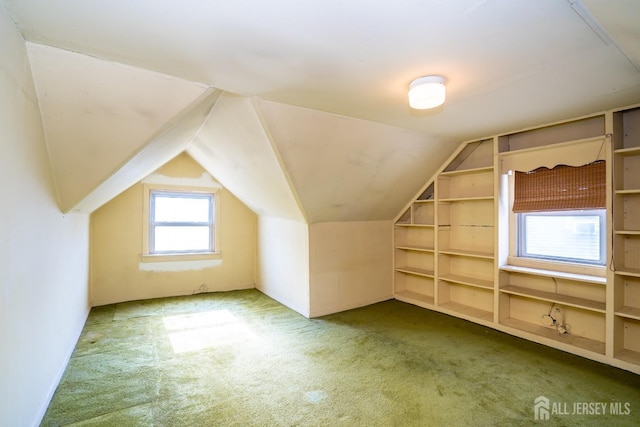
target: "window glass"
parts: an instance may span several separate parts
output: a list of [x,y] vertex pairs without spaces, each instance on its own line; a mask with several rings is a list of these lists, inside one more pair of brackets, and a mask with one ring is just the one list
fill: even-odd
[[605,231],[605,210],[585,210],[580,211],[536,212],[518,214],[518,256],[551,260],[601,265],[605,265],[605,246],[606,242]]
[[169,254],[213,252],[214,212],[214,194],[180,192],[153,191],[150,193],[149,232],[149,253],[154,254]]

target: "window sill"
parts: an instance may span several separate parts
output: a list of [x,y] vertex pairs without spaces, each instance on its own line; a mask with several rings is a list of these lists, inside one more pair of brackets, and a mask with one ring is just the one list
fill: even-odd
[[151,254],[141,255],[141,263],[172,262],[199,261],[216,260],[223,258],[221,252],[208,252],[204,253],[196,253],[174,254]]
[[510,257],[508,259],[508,264],[501,267],[501,269],[506,271],[529,270],[536,271],[540,274],[558,277],[565,276],[569,278],[577,279],[582,277],[587,280],[597,282],[601,281],[606,282],[606,267],[573,263],[554,262],[522,257]]

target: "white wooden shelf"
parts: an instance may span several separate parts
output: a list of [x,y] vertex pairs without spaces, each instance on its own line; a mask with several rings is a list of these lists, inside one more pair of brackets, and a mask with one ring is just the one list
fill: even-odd
[[640,194],[640,189],[618,189],[620,190],[616,190],[615,193],[617,195],[629,195]]
[[598,284],[606,285],[606,277],[593,276],[589,275],[569,273],[550,270],[541,269],[509,265],[500,266],[500,270],[510,272],[555,278]]
[[625,276],[636,277],[640,277],[640,269],[623,268],[621,269],[616,269],[615,274]]
[[417,305],[423,305],[425,304],[433,306],[434,304],[434,297],[422,294],[412,291],[405,290],[403,291],[399,291],[395,292],[396,299],[406,302],[411,303],[422,303]]
[[494,200],[494,196],[478,196],[474,197],[462,197],[448,198],[444,198],[438,199],[439,204],[440,203],[448,203],[463,202],[486,201],[490,201]]
[[433,270],[421,269],[423,268],[410,267],[404,266],[406,267],[396,267],[395,270],[399,272],[413,275],[426,277],[430,278],[434,278],[434,274],[435,274]]
[[423,252],[428,252],[432,253],[436,250],[432,247],[425,246],[411,245],[397,245],[396,244],[395,249],[400,250],[412,251]]
[[640,321],[640,308],[625,306],[615,312],[616,315],[618,316]]
[[603,355],[605,352],[605,344],[606,343],[570,334],[559,334],[556,330],[542,326],[536,325],[516,319],[510,318],[501,321],[501,324],[526,332],[567,344],[578,347],[582,349]]
[[631,350],[626,349],[619,352],[615,355],[615,358],[624,361],[635,364],[640,365],[640,352],[633,351]]
[[615,149],[614,154],[622,156],[631,156],[640,155],[640,147],[629,147],[631,148]]
[[500,288],[500,292],[512,295],[515,295],[564,305],[597,312],[605,314],[606,309],[606,304],[603,302],[599,302],[586,299],[548,292],[531,289],[511,285]]
[[640,230],[616,230],[615,233],[617,235],[635,235],[640,236]]
[[464,175],[469,174],[476,174],[486,172],[493,172],[494,169],[493,166],[488,166],[486,167],[474,168],[457,170],[449,171],[445,171],[440,174],[441,177],[452,176]]
[[494,257],[493,253],[487,252],[477,251],[473,251],[457,249],[452,249],[446,248],[448,249],[438,249],[440,254],[456,256],[470,257],[477,258],[488,259],[492,260]]
[[454,274],[444,274],[437,277],[440,279],[446,281],[473,287],[488,289],[494,289],[494,282],[490,280],[485,280],[472,277]]
[[493,321],[493,313],[491,312],[474,307],[450,301],[445,303],[439,304],[439,307],[462,314],[463,315],[480,319],[489,322]]
[[398,227],[404,227],[413,228],[411,227],[420,228],[434,228],[434,225],[432,224],[425,224],[405,223],[396,223],[395,226]]

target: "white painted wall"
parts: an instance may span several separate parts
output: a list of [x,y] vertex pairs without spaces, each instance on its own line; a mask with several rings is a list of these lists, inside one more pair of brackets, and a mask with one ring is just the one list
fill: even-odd
[[392,279],[393,270],[392,259],[392,223],[388,221],[360,221],[354,222],[319,223],[310,226],[310,318],[363,306],[393,298]]
[[0,7],[0,426],[31,426],[39,423],[74,347],[89,310],[88,297],[88,216],[81,214],[63,215],[58,208],[42,125],[24,41],[15,28],[4,7]]
[[258,221],[258,243],[256,277],[256,288],[272,298],[305,316],[309,318],[309,250],[308,225],[304,223],[275,217],[259,216]]

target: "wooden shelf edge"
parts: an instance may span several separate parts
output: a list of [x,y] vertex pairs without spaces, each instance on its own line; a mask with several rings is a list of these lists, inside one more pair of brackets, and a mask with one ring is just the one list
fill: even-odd
[[492,201],[496,198],[492,195],[488,195],[486,196],[461,197],[452,198],[446,197],[448,198],[439,198],[438,201],[440,203],[464,202],[483,201]]
[[625,349],[615,354],[615,358],[626,362],[638,365],[640,365],[640,352],[638,352],[631,350]]
[[628,276],[633,277],[640,277],[640,269],[619,269],[614,271],[614,273],[618,275]]
[[427,305],[429,308],[434,306],[434,297],[422,294],[417,292],[405,290],[406,291],[395,291],[395,298],[401,301],[418,305],[422,306]]
[[618,235],[636,235],[640,236],[640,230],[615,230],[615,234]]
[[614,150],[614,154],[623,156],[630,155],[640,155],[640,147],[628,147],[630,148],[626,148],[618,149]]
[[576,281],[586,282],[589,283],[606,285],[606,277],[593,276],[589,275],[573,273],[561,272],[557,271],[510,265],[505,265],[499,268],[502,271],[534,275],[546,277],[551,277]]
[[589,351],[601,355],[605,355],[605,343],[598,341],[570,334],[564,334],[562,335],[551,329],[541,326],[536,325],[516,319],[509,318],[501,320],[500,324],[545,338]]
[[444,171],[440,173],[440,176],[446,177],[447,176],[452,176],[470,174],[480,173],[493,172],[495,166],[487,166],[483,167],[474,168],[448,171]]
[[492,290],[494,289],[494,284],[492,281],[479,279],[473,277],[451,274],[438,275],[438,279],[445,281],[478,288]]
[[443,303],[438,305],[440,307],[447,310],[452,311],[465,317],[476,318],[484,320],[486,322],[493,322],[493,313],[488,311],[450,301],[450,302]]
[[406,267],[397,267],[396,266],[395,271],[407,274],[424,277],[433,279],[435,274],[434,271],[412,267],[408,267],[404,266]]
[[512,295],[520,296],[564,305],[570,306],[581,309],[598,312],[604,314],[606,311],[606,304],[603,302],[599,302],[586,299],[548,292],[535,290],[516,286],[507,286],[500,288],[500,292]]
[[411,251],[426,252],[431,253],[435,251],[435,248],[431,247],[423,246],[417,246],[401,245],[398,245],[394,246],[394,249]]
[[625,306],[620,309],[614,312],[617,316],[626,318],[634,320],[640,321],[640,308]]
[[446,255],[470,257],[488,259],[493,260],[494,258],[492,253],[476,251],[468,251],[452,249],[439,249],[438,253]]

